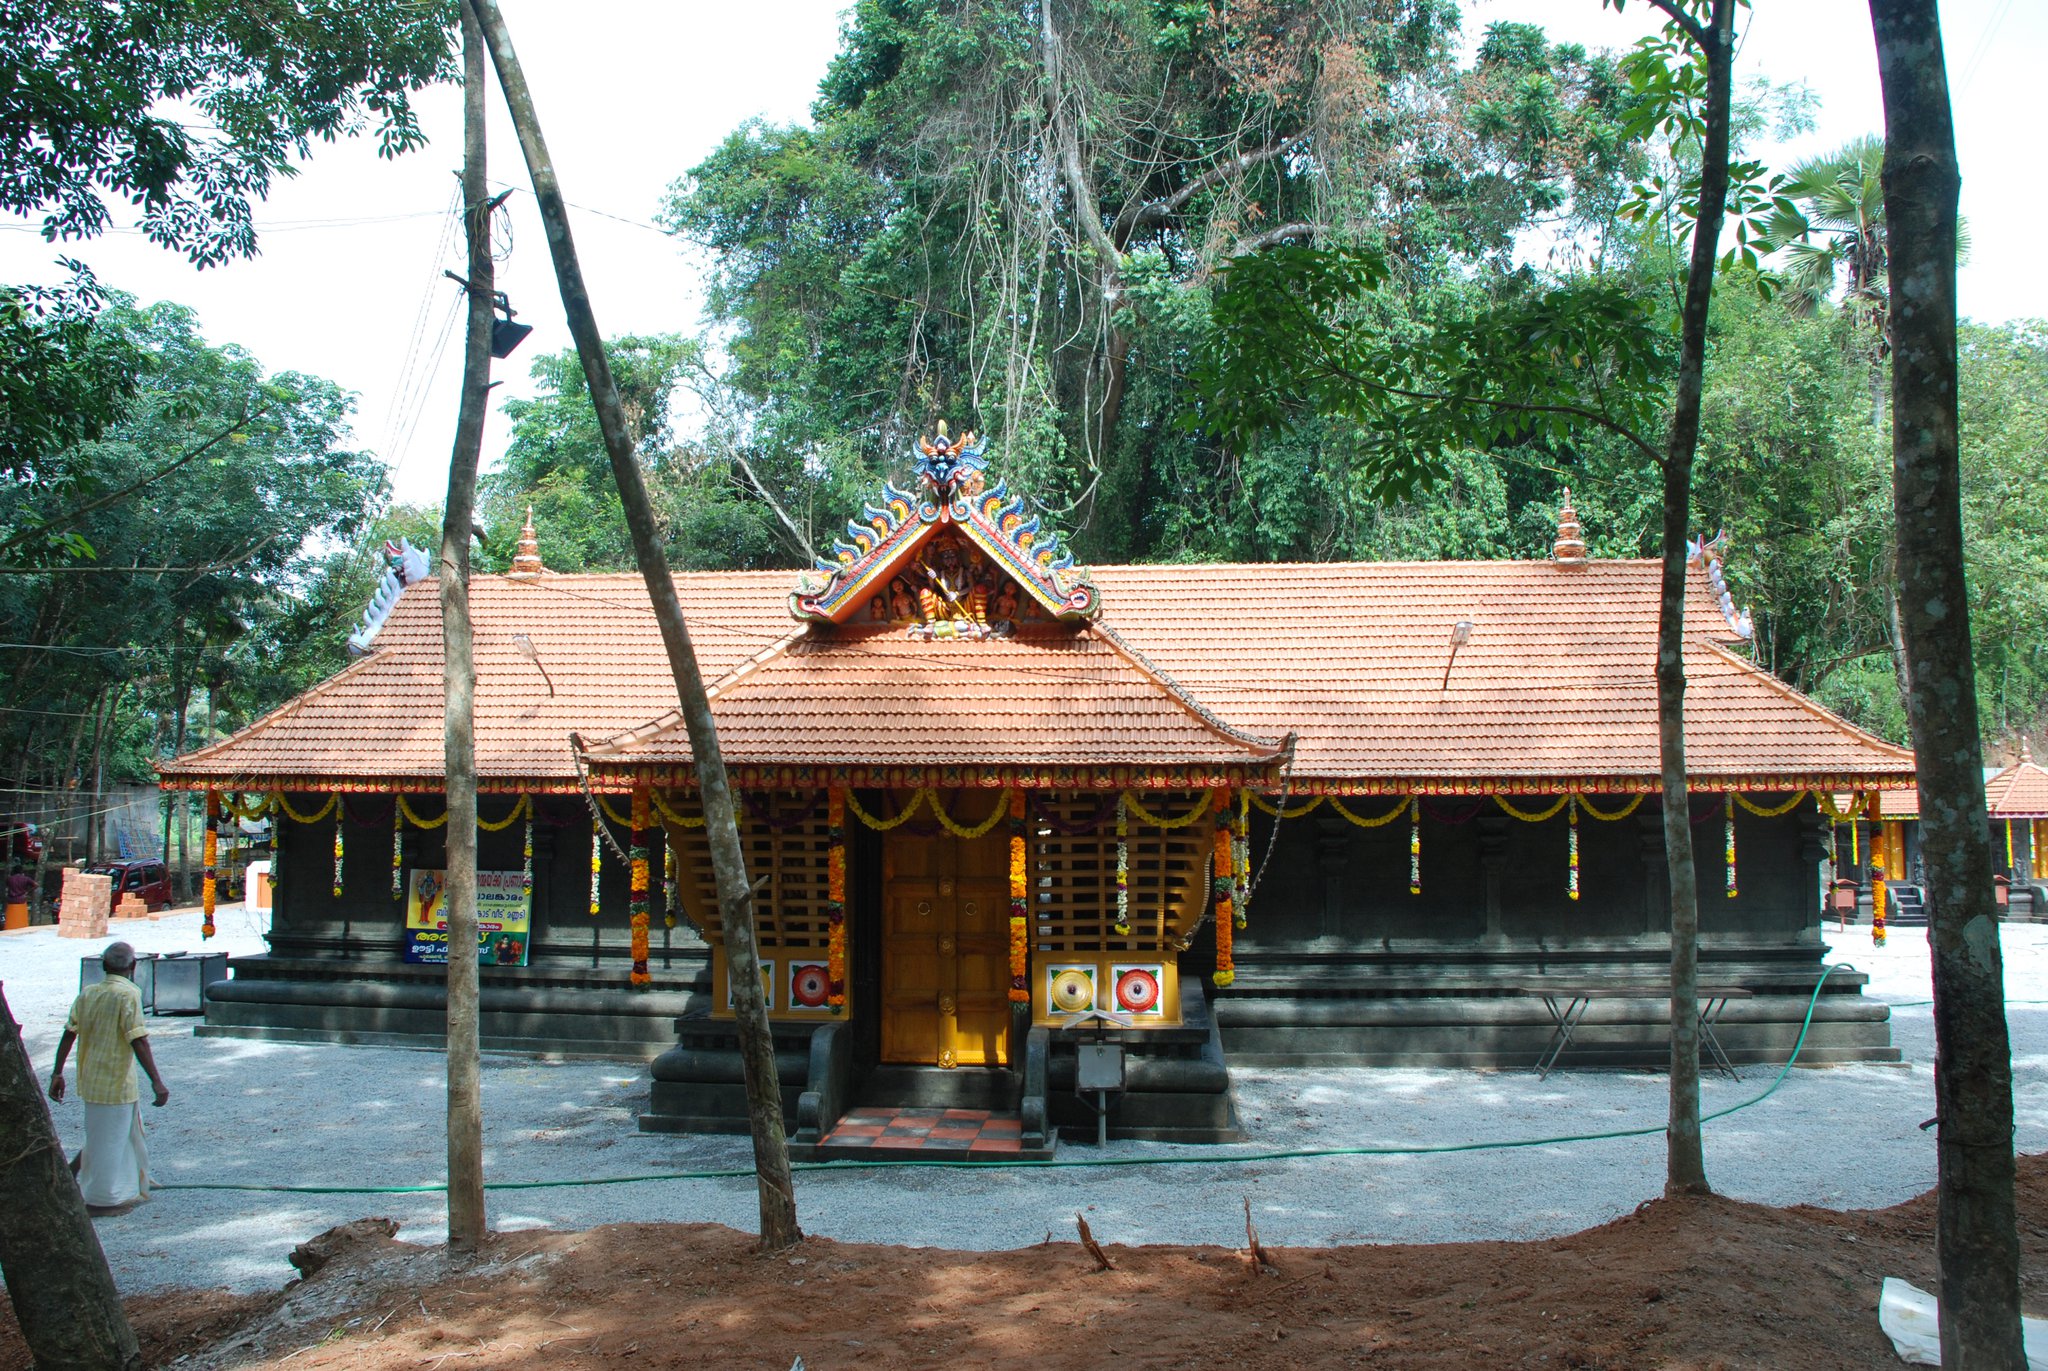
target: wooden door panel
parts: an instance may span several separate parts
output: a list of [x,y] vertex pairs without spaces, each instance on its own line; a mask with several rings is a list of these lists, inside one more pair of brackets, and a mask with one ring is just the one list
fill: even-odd
[[889,1062],[994,1065],[1008,1060],[1008,846],[1006,833],[997,831],[976,840],[894,833],[886,838],[883,946],[882,1059]]

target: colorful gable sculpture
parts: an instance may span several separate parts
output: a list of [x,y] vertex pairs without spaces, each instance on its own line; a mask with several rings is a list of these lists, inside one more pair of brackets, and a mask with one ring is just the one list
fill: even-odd
[[[986,441],[940,428],[811,570],[677,576],[740,812],[788,1116],[800,1151],[833,1156],[835,1123],[852,1107],[941,1103],[1013,1116],[1022,1148],[1042,1153],[1062,1126],[1093,1128],[1093,1104],[1075,1094],[1076,1042],[1100,1035],[1126,1051],[1113,1133],[1188,1141],[1241,1136],[1228,1085],[1230,1063],[1531,1065],[1551,1042],[1558,994],[1654,980],[1668,963],[1654,675],[1659,565],[1589,558],[1567,500],[1552,558],[1494,563],[1078,566],[1061,540],[989,471]],[[483,1035],[491,1046],[641,1053],[653,1059],[649,1129],[744,1128],[730,985],[691,752],[645,592],[636,576],[551,574],[529,529],[516,573],[473,581],[481,864],[505,904],[484,974]],[[210,813],[277,817],[279,881],[269,950],[209,989],[207,1033],[405,1040],[438,1036],[443,1000],[426,903],[444,854],[440,626],[435,587],[403,586],[351,667],[230,738],[165,765],[164,786],[208,791]],[[1736,1061],[1784,1059],[1821,971],[1820,914],[1832,799],[1911,787],[1912,758],[1807,701],[1749,661],[1713,544],[1703,544],[1687,609],[1688,722],[1705,980],[1733,990],[1718,1035]],[[1802,1061],[1895,1060],[1884,1009],[1840,973],[1825,983]],[[1655,1064],[1667,1053],[1663,999],[1602,996],[1573,1039],[1578,1061]]]

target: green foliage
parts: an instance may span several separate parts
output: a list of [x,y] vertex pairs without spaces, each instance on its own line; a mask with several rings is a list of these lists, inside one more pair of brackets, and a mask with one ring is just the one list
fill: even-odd
[[[12,571],[0,576],[0,636],[19,647],[4,651],[19,708],[0,716],[0,742],[35,769],[86,764],[70,740],[103,712],[107,736],[148,741],[134,752],[111,754],[130,779],[149,779],[133,770],[193,739],[188,717],[202,688],[222,726],[253,716],[324,673],[362,605],[362,594],[328,595],[317,549],[358,538],[384,491],[382,464],[349,446],[350,399],[329,381],[288,373],[269,375],[243,350],[206,343],[191,312],[168,303],[141,310],[115,302],[98,322],[130,339],[143,359],[133,402],[98,438],[57,452],[66,481],[0,484],[0,528],[64,523],[72,539],[27,539],[4,555]],[[197,451],[172,474],[118,499],[126,486]]]
[[[383,155],[395,155],[424,142],[410,105],[411,94],[448,73],[448,40],[455,4],[392,0],[302,5],[273,0],[127,0],[117,6],[74,0],[0,6],[0,120],[12,133],[0,143],[0,208],[21,215],[42,214],[44,235],[53,241],[94,237],[109,225],[108,196],[138,206],[145,235],[205,266],[256,251],[250,207],[311,143],[371,129]],[[180,119],[174,105],[187,106],[200,120]]]

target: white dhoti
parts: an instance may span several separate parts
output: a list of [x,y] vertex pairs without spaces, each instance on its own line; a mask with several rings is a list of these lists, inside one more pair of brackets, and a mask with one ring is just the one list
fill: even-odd
[[114,1207],[148,1195],[147,1153],[139,1102],[121,1104],[84,1104],[86,1142],[79,1161],[79,1182],[85,1203],[97,1207]]

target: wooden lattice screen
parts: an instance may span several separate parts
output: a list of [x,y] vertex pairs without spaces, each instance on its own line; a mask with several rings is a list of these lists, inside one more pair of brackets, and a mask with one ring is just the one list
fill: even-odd
[[[1214,831],[1211,815],[1181,829],[1163,830],[1130,821],[1127,842],[1127,879],[1130,934],[1121,938],[1113,930],[1116,900],[1116,839],[1113,798],[1096,793],[1039,793],[1032,796],[1032,813],[1044,820],[1035,824],[1030,846],[1036,950],[1054,955],[1087,952],[1154,954],[1179,948],[1204,910],[1208,893],[1206,858]],[[1142,796],[1146,808],[1159,817],[1181,816],[1201,800],[1200,794],[1184,792],[1153,793]],[[1083,826],[1099,813],[1104,815],[1098,831],[1068,834],[1061,830]]]
[[[818,792],[776,792],[743,796],[738,829],[749,877],[757,883],[755,909],[758,945],[764,954],[779,948],[821,949],[827,941],[829,823],[824,796]],[[723,934],[705,829],[666,825],[678,855],[678,891],[687,914],[709,943],[722,946]],[[699,817],[702,809],[694,792],[666,796],[671,811],[689,818]]]

